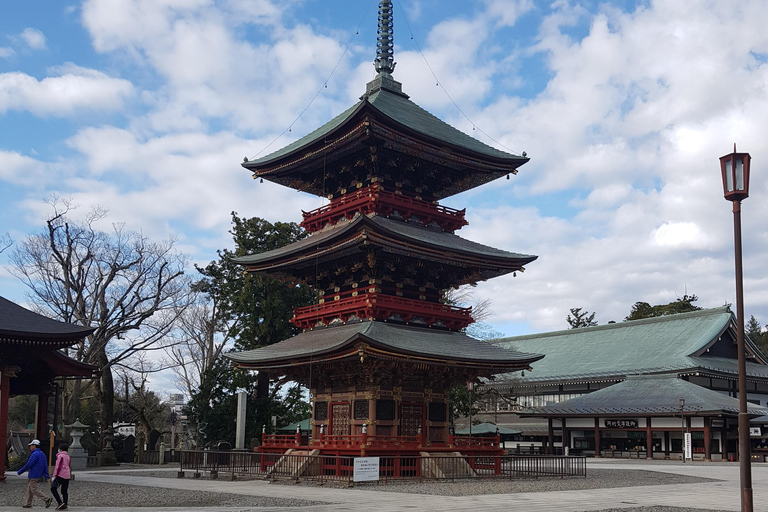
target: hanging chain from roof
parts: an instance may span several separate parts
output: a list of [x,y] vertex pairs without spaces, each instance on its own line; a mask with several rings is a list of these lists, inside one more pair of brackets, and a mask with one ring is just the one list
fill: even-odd
[[382,0],[379,5],[379,16],[378,21],[376,58],[374,63],[377,73],[386,73],[391,74],[394,70],[396,64],[394,60],[393,10],[391,0]]

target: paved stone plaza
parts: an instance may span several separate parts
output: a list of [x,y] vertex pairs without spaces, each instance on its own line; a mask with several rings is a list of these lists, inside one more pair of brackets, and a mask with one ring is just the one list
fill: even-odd
[[[123,470],[80,472],[72,486],[73,503],[77,501],[77,483],[128,484],[147,487],[147,495],[158,491],[190,493],[205,491],[228,495],[265,497],[274,500],[260,507],[226,506],[226,499],[219,502],[222,506],[196,506],[197,511],[275,511],[334,512],[375,510],[379,512],[410,510],[464,511],[517,510],[528,512],[572,512],[617,509],[659,511],[674,510],[665,507],[676,507],[680,509],[739,511],[739,466],[733,463],[651,463],[644,461],[589,461],[587,469],[608,469],[629,474],[633,471],[646,470],[671,475],[683,475],[717,480],[697,483],[653,485],[580,490],[567,490],[462,496],[429,495],[397,492],[395,486],[389,486],[386,491],[336,488],[298,485],[276,485],[256,480],[237,482],[133,476]],[[768,511],[768,464],[754,464],[753,479],[755,511]],[[109,503],[96,507],[80,507],[73,504],[69,509],[91,512],[145,511],[140,493],[127,499],[136,503],[132,508]],[[0,487],[3,494],[12,489],[22,489],[13,483],[23,477],[8,474],[9,483]],[[151,507],[152,510],[173,511],[190,510],[186,507]],[[0,510],[23,510],[19,507],[4,506]]]

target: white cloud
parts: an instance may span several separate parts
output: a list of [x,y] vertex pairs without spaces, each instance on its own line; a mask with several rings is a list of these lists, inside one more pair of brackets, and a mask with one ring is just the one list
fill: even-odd
[[661,247],[667,247],[677,249],[689,248],[694,249],[706,248],[709,244],[707,238],[699,227],[699,226],[691,222],[675,222],[671,223],[665,223],[658,227],[652,234],[653,242]]
[[37,115],[68,116],[79,110],[106,110],[111,111],[121,109],[126,99],[133,95],[133,87],[129,81],[110,77],[99,71],[87,69],[69,64],[51,70],[62,74],[40,80],[21,72],[0,73],[0,114],[10,110],[27,110]]
[[[485,0],[461,3],[461,10],[424,29],[423,51],[442,84],[477,126],[514,151],[526,150],[532,159],[516,176],[449,199],[450,206],[465,207],[471,224],[458,234],[501,249],[540,255],[523,273],[479,284],[477,298],[491,297],[498,324],[524,323],[529,332],[564,328],[569,307],[582,307],[595,312],[600,323],[625,318],[634,302],[666,303],[686,292],[698,294],[705,308],[733,300],[733,256],[730,205],[722,198],[717,158],[731,150],[733,142],[756,157],[751,197],[744,205],[746,297],[764,323],[768,315],[764,262],[768,247],[768,173],[759,172],[759,154],[768,154],[764,122],[768,115],[768,36],[758,24],[744,24],[743,19],[768,19],[765,2],[645,2],[627,13],[608,4]],[[317,208],[322,200],[267,183],[255,183],[238,163],[260,152],[297,118],[319,89],[320,95],[288,132],[261,156],[316,128],[355,102],[373,75],[373,37],[357,38],[325,89],[324,82],[350,38],[344,27],[317,27],[301,16],[302,2],[183,0],[86,0],[81,17],[99,59],[108,61],[112,71],[57,68],[41,81],[21,72],[0,75],[0,112],[25,109],[40,115],[67,115],[90,108],[121,112],[126,124],[80,125],[66,135],[66,150],[41,163],[15,150],[0,153],[2,180],[29,183],[27,172],[57,176],[39,186],[86,205],[97,203],[111,208],[110,220],[122,221],[153,236],[179,235],[179,244],[201,262],[214,257],[215,249],[229,244],[229,211],[276,220],[300,220],[300,210]],[[396,77],[417,104],[492,145],[463,118],[436,84],[421,55],[408,42],[404,24],[396,25]],[[39,188],[28,187],[21,209],[37,214]],[[405,6],[420,23],[432,4],[417,2]],[[534,42],[524,37],[534,19],[540,23]],[[520,96],[532,83],[543,84],[534,94]]]
[[17,152],[0,150],[0,179],[12,183],[30,185],[39,175],[40,163],[32,158],[23,155]]
[[41,50],[46,48],[46,39],[44,34],[40,30],[32,28],[25,28],[20,35],[21,39],[31,48],[37,50]]
[[15,52],[12,48],[8,47],[0,47],[0,58],[8,58],[14,55],[16,53]]

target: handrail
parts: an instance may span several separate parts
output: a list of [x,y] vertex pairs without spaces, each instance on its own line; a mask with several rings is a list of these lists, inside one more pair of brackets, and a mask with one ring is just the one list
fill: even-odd
[[322,304],[317,304],[294,309],[294,318],[307,313],[320,311],[327,308],[332,305],[339,309],[349,306],[358,306],[361,302],[365,301],[366,305],[371,305],[371,303],[377,303],[381,305],[389,305],[394,304],[403,307],[407,307],[418,306],[418,309],[446,313],[454,313],[464,316],[471,316],[471,307],[465,308],[439,303],[429,302],[382,294],[376,293],[368,293],[368,294],[334,300],[327,300]]
[[367,214],[377,210],[376,204],[393,209],[401,208],[400,214],[409,217],[409,213],[427,217],[427,220],[436,222],[444,229],[453,231],[467,224],[464,218],[466,210],[461,210],[384,190],[379,184],[374,184],[333,200],[328,204],[307,212],[302,211],[303,220],[301,226],[311,231],[320,230],[325,224],[338,222],[342,218],[351,218],[354,213]]
[[338,300],[326,300],[321,304],[317,304],[295,309],[291,322],[302,328],[310,328],[320,322],[327,323],[337,318],[346,321],[350,316],[355,315],[362,319],[375,317],[380,314],[399,313],[407,323],[414,316],[431,318],[435,321],[448,322],[451,328],[464,327],[473,321],[471,315],[471,308],[463,308],[440,303],[411,299],[378,293],[366,293],[354,297],[342,298]]

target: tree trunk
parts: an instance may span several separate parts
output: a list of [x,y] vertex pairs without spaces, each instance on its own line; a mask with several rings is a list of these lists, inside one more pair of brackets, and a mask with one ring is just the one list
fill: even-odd
[[264,372],[258,372],[257,391],[257,399],[265,399],[269,397],[269,376]]

